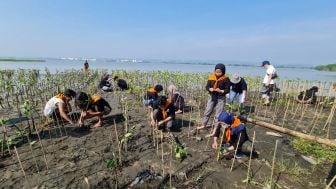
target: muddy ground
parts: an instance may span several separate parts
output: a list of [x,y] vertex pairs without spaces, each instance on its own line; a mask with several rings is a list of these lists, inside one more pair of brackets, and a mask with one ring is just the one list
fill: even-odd
[[[255,146],[259,154],[252,157],[251,164],[251,170],[252,176],[249,184],[243,182],[247,177],[248,164],[249,160],[247,156],[235,161],[232,172],[230,171],[233,159],[230,155],[224,157],[217,161],[217,153],[211,149],[212,140],[203,137],[210,131],[204,131],[195,134],[188,131],[195,129],[197,116],[193,114],[190,122],[190,112],[177,115],[178,130],[172,133],[187,151],[189,155],[182,161],[171,155],[172,144],[166,137],[171,135],[164,131],[161,144],[161,132],[157,133],[157,138],[154,143],[151,129],[148,125],[147,113],[143,106],[134,106],[129,109],[128,123],[129,127],[136,126],[133,136],[127,143],[127,151],[123,148],[121,152],[121,157],[118,168],[112,169],[107,168],[106,161],[119,157],[114,121],[115,119],[119,141],[125,133],[125,118],[118,103],[118,99],[111,93],[103,95],[113,107],[113,111],[105,118],[106,122],[104,127],[93,129],[72,127],[66,124],[64,128],[52,126],[40,133],[43,150],[35,135],[31,140],[36,141],[31,150],[29,145],[26,141],[16,147],[25,175],[23,173],[14,150],[11,150],[12,155],[0,159],[0,188],[117,188],[146,188],[246,188],[296,188],[325,188],[327,180],[335,174],[335,163],[325,163],[314,165],[303,159],[300,153],[293,149],[290,145],[291,138],[281,133],[282,137],[271,136],[266,134],[269,130],[253,125],[247,124],[248,133],[251,140],[254,130],[256,134]],[[278,143],[273,180],[275,184],[269,186],[271,174],[272,162],[276,139]],[[96,120],[92,118],[86,125],[93,125]]]

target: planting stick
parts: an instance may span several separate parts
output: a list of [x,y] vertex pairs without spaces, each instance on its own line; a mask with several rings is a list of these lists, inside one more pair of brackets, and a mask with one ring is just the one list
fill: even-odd
[[170,187],[168,188],[172,188],[172,167],[171,169],[172,165],[173,151],[173,145],[171,145],[171,149],[170,162],[170,166],[169,164],[170,168],[169,175],[169,179]]
[[29,145],[31,154],[32,154],[34,160],[37,170],[39,177],[40,175],[39,169],[35,155],[33,152],[33,150],[31,142],[29,138],[29,136],[27,133],[27,138]]
[[251,162],[254,145],[255,137],[255,132],[254,130],[253,136],[251,149],[249,159],[249,161],[247,173],[247,180],[246,187],[250,179],[250,172]]
[[274,152],[272,164],[271,174],[270,181],[272,185],[273,180],[274,168],[275,164],[275,160],[278,143],[278,140],[276,140]]
[[16,146],[14,146],[14,148],[18,161],[22,172],[25,178],[25,179],[29,186],[29,189],[30,187],[31,189],[30,184],[27,178],[24,170],[21,162],[20,157],[16,148]]
[[164,164],[164,157],[163,142],[163,133],[161,129],[161,146],[162,158],[161,156],[162,164],[162,168],[163,174],[161,175],[165,175]]
[[[189,118],[188,132],[188,139],[190,136],[191,122],[192,112],[192,107],[191,110]],[[183,120],[182,121],[183,123]]]
[[35,127],[36,135],[37,133],[39,143],[43,153],[44,159],[46,165],[47,171],[49,169],[46,156],[45,152],[44,147],[40,138],[39,132],[38,132],[36,128]]
[[323,106],[322,105],[319,113],[316,118],[314,124],[313,122],[313,127],[311,128],[310,135],[311,135],[320,118],[321,114],[323,110]]
[[334,176],[327,186],[326,189],[330,189],[331,187],[331,186],[336,179],[336,175],[334,175]]
[[281,126],[284,127],[285,122],[287,113],[290,103],[290,97],[287,102],[286,108],[285,111],[283,118],[283,121]]
[[230,171],[232,172],[235,161],[238,148],[241,136],[241,133],[240,133],[237,144],[234,155],[231,167]]
[[[209,143],[209,141],[211,137],[208,137],[208,139],[204,149],[204,152],[207,148]],[[215,116],[212,123],[212,128],[210,132],[211,134],[214,128],[214,126]]]
[[295,131],[297,128],[297,127],[301,122],[304,116],[304,114],[306,111],[308,107],[308,105],[304,105],[305,107],[302,112],[301,115],[300,119],[299,120],[297,124],[296,122],[296,125],[294,129]]
[[276,125],[250,118],[247,118],[246,121],[255,125],[263,127],[277,131],[285,134],[301,138],[311,141],[318,142],[316,143],[324,144],[329,146],[336,147],[336,142],[332,140],[321,138],[302,133],[281,127]]
[[5,135],[4,141],[6,141],[7,147],[9,154],[11,154],[11,152],[9,144],[7,138],[7,133],[6,126],[4,126],[4,137]]
[[223,131],[220,141],[220,142],[218,149],[217,160],[218,162],[220,158],[220,154],[221,148],[225,134],[225,129],[223,129]]
[[336,106],[336,98],[333,103],[333,105],[331,109],[330,113],[325,124],[323,128],[324,131],[328,124],[330,125],[333,117]]
[[115,120],[114,118],[114,125],[116,137],[118,145],[118,149],[119,159],[119,163],[121,166],[121,148],[119,140],[118,133]]

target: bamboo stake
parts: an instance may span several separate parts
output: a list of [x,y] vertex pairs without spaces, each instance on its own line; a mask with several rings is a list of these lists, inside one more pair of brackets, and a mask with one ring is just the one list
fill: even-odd
[[231,167],[230,172],[232,172],[235,161],[238,148],[241,136],[241,133],[240,133],[237,144],[234,155]]
[[33,152],[33,150],[31,142],[27,133],[27,138],[29,145],[31,154],[32,154],[34,160],[37,170],[39,177],[40,175],[39,169],[35,155]]
[[172,167],[171,169],[172,165],[173,151],[173,145],[171,145],[171,150],[170,163],[170,167],[169,178],[170,188],[172,188]]
[[30,185],[30,183],[27,178],[24,170],[21,162],[20,157],[16,148],[16,146],[14,146],[14,148],[18,161],[22,172],[24,176],[26,181],[28,184],[29,188],[31,188]]
[[218,149],[217,160],[218,162],[220,158],[220,154],[221,148],[225,134],[225,129],[223,129],[223,131],[220,142]]
[[290,102],[290,98],[289,98],[287,103],[284,115],[282,125],[280,126],[284,127],[286,117],[289,106]]
[[246,187],[249,182],[250,180],[250,172],[251,162],[254,145],[255,137],[255,132],[254,130],[252,143],[249,159],[249,161],[247,175],[247,180]]
[[163,133],[161,129],[161,155],[162,153],[161,157],[162,163],[162,168],[163,174],[161,175],[165,175],[164,164],[164,157],[163,142]]
[[44,159],[46,165],[47,171],[49,169],[46,156],[45,152],[44,147],[40,138],[39,132],[38,132],[36,128],[35,127],[36,135],[37,133],[39,143],[43,153]]
[[326,187],[326,189],[330,189],[331,187],[331,186],[336,179],[336,174]]
[[[190,136],[191,122],[192,112],[192,107],[191,110],[189,118],[188,132],[188,139]],[[183,123],[183,120],[182,121]]]
[[316,143],[324,144],[330,146],[336,147],[336,142],[335,142],[332,140],[322,138],[302,133],[288,129],[272,124],[263,121],[259,121],[255,119],[247,118],[246,121],[259,126],[274,130],[285,134],[301,138],[311,141],[318,142]]
[[278,144],[278,140],[276,140],[274,152],[272,164],[271,175],[270,179],[271,185],[273,182],[273,177],[274,171],[275,161],[277,148]]
[[119,140],[118,131],[117,132],[116,122],[114,118],[114,123],[115,133],[118,145],[118,149],[119,159],[119,165],[123,164],[122,163],[121,158],[121,148]]

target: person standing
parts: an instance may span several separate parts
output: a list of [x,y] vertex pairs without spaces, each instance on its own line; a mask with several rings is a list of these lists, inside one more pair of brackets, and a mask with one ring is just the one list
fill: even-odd
[[213,111],[215,110],[215,125],[217,125],[217,122],[219,114],[223,111],[224,111],[225,106],[226,96],[230,91],[230,81],[228,77],[226,77],[225,72],[225,65],[220,63],[215,66],[215,68],[214,73],[210,75],[207,82],[206,89],[209,93],[210,94],[205,111],[204,110],[204,115],[201,126],[197,127],[197,129],[202,129],[206,127],[209,120]]
[[275,89],[276,88],[275,84],[275,79],[278,77],[277,72],[273,65],[271,65],[269,61],[263,61],[262,64],[262,68],[263,66],[266,70],[266,73],[263,80],[263,85],[261,91],[264,106],[265,105],[269,105],[270,103],[270,98],[271,94]]

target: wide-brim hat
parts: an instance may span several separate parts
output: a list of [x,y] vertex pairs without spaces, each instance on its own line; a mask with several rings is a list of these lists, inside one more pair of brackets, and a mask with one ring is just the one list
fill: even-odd
[[240,82],[241,81],[241,77],[237,74],[232,74],[234,75],[230,78],[230,82],[236,84]]

